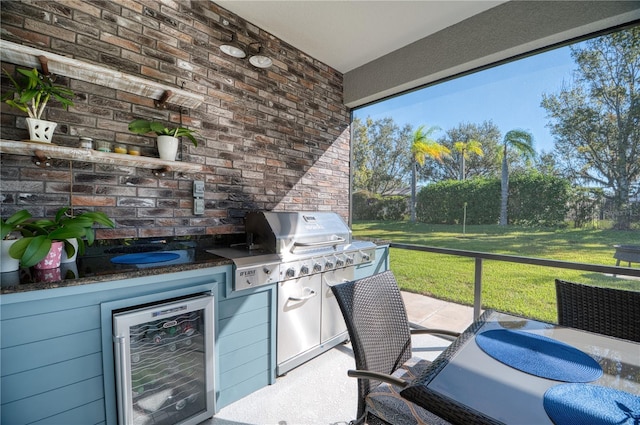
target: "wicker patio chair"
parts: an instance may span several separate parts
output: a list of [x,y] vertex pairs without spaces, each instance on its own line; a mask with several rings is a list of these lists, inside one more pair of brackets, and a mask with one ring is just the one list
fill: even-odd
[[449,340],[454,340],[460,333],[444,330],[416,329],[411,330],[399,288],[392,272],[388,271],[352,282],[342,283],[331,287],[345,320],[352,346],[357,370],[349,370],[347,375],[358,378],[358,405],[356,419],[350,424],[393,424],[398,425],[421,424],[448,424],[444,420],[401,397],[399,391],[417,377],[430,365],[429,361],[412,356],[411,334],[422,333],[435,334]]
[[592,286],[555,279],[557,303],[558,323],[561,325],[580,329],[634,341],[640,342],[640,292]]

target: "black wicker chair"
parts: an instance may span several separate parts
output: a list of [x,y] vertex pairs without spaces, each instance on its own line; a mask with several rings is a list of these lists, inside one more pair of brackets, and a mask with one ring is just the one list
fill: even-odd
[[558,323],[561,325],[580,329],[634,341],[640,342],[640,292],[592,286],[555,279],[557,301]]
[[332,286],[332,290],[336,298],[345,320],[352,346],[357,370],[349,370],[347,375],[358,378],[358,399],[357,418],[351,424],[386,424],[407,425],[413,423],[436,424],[448,424],[444,420],[402,398],[399,394],[400,390],[421,374],[430,362],[412,356],[411,334],[422,333],[436,334],[448,340],[454,340],[460,333],[444,330],[416,329],[411,330],[399,288],[392,272],[388,271],[373,276]]

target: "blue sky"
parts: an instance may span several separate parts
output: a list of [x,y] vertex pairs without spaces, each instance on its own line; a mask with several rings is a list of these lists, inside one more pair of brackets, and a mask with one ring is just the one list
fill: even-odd
[[432,136],[436,139],[444,135],[444,131],[464,122],[479,124],[486,120],[492,120],[499,128],[503,136],[507,131],[517,128],[527,130],[534,135],[534,147],[539,153],[543,150],[549,153],[553,148],[553,139],[546,126],[548,121],[545,110],[540,106],[543,94],[557,94],[562,87],[563,81],[570,84],[572,72],[577,68],[570,55],[569,47],[563,47],[486,70],[374,104],[354,111],[354,118],[364,119],[368,116],[375,120],[391,116],[399,127],[409,123],[414,129],[420,125],[441,127],[441,131],[435,132]]

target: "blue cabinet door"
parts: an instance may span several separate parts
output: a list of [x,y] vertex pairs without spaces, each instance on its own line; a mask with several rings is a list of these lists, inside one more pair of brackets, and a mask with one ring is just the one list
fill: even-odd
[[220,297],[218,305],[218,313],[216,347],[218,354],[218,364],[219,380],[217,384],[217,394],[216,407],[219,409],[265,386],[275,382],[275,306],[277,302],[275,284],[248,290],[229,292],[229,298]]

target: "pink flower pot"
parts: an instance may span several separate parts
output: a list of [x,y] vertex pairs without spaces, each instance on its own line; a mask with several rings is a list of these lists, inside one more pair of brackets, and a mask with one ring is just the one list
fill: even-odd
[[60,266],[61,256],[62,250],[65,242],[59,241],[53,241],[51,248],[49,252],[46,257],[34,266],[35,269],[48,269],[57,268]]
[[48,269],[35,269],[35,276],[38,282],[54,282],[62,280],[62,274],[60,268],[52,268]]

